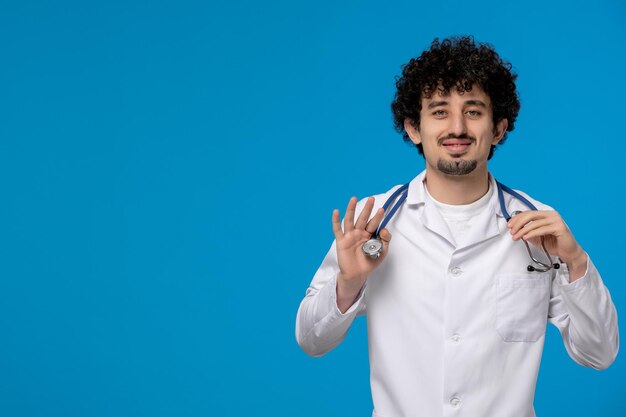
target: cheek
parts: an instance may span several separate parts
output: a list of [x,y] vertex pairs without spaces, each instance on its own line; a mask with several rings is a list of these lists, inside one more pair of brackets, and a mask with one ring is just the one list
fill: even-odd
[[428,148],[428,149],[436,147],[436,138],[433,138],[429,136],[423,135],[422,134],[422,139],[421,143],[424,148]]
[[430,126],[423,127],[420,131],[420,136],[423,143],[425,143],[436,142],[438,137],[440,136],[440,133],[436,126],[428,125]]
[[489,140],[493,139],[495,133],[493,127],[492,123],[481,122],[469,127],[477,136],[484,140]]

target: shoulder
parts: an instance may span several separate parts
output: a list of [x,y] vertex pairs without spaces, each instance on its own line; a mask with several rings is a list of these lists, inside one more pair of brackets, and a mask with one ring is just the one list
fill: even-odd
[[356,212],[360,212],[363,208],[366,202],[369,197],[374,197],[375,201],[372,213],[375,213],[376,210],[384,205],[385,203],[393,194],[395,192],[405,184],[399,184],[395,185],[388,190],[384,192],[376,194],[360,199],[357,203]]
[[[423,183],[426,173],[425,169],[406,184],[397,184],[385,192],[373,195],[375,201],[374,210],[384,205],[393,195],[400,188],[406,185],[408,186],[407,195],[407,205],[413,200],[414,201],[424,200],[423,191]],[[367,199],[366,198],[358,202],[362,208]]]
[[[507,207],[510,207],[512,211],[518,210],[523,211],[530,209],[524,201],[510,194],[505,192],[504,194],[505,200],[507,203]],[[527,193],[521,190],[517,189],[512,190],[521,196],[529,202],[539,210],[550,210],[554,211],[554,208],[534,198]]]

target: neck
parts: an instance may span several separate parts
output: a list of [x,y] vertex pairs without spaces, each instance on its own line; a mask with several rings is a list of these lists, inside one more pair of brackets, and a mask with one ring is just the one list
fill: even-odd
[[437,201],[445,204],[456,205],[463,205],[473,203],[485,195],[489,188],[489,179],[487,169],[479,169],[467,175],[458,176],[448,175],[427,167],[425,184],[430,195]]

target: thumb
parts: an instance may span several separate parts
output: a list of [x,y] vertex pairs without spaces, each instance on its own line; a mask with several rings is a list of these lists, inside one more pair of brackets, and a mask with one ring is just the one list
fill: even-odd
[[391,233],[385,228],[379,232],[379,236],[383,243],[384,253],[388,250],[389,243],[392,237]]
[[537,247],[541,247],[541,237],[536,237],[528,239],[527,238],[527,242]]

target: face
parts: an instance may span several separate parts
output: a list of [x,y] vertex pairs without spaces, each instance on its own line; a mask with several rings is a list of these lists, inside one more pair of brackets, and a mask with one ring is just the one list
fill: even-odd
[[508,124],[507,119],[501,120],[494,128],[491,99],[479,86],[474,86],[472,90],[459,94],[454,88],[447,94],[443,95],[438,91],[432,94],[431,98],[423,98],[420,116],[420,129],[416,128],[406,119],[404,125],[408,135],[415,144],[422,144],[428,170],[435,170],[447,175],[468,175],[473,172],[487,169],[487,161],[491,147],[499,142],[506,131]]

